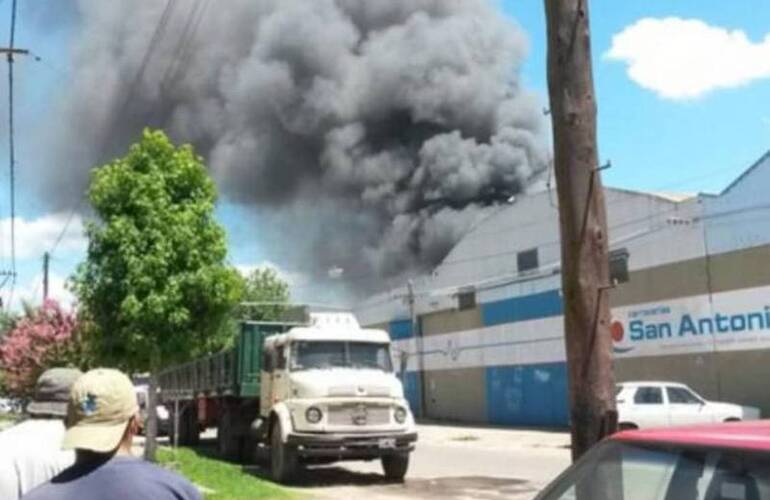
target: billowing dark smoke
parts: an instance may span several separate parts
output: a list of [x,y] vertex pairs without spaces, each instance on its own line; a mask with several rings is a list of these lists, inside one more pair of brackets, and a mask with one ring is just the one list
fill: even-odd
[[226,198],[262,211],[289,226],[282,242],[264,241],[282,264],[282,249],[292,247],[293,264],[322,275],[330,267],[342,267],[348,277],[365,276],[366,286],[376,286],[377,280],[435,266],[471,224],[523,188],[545,167],[545,148],[540,132],[542,118],[536,98],[521,88],[516,76],[527,46],[522,31],[482,0],[173,0],[79,0],[73,60],[73,80],[62,92],[53,150],[59,169],[47,173],[47,183],[67,204],[86,183],[88,168],[108,157],[122,152],[145,125],[165,128],[175,140],[192,142],[206,159]]

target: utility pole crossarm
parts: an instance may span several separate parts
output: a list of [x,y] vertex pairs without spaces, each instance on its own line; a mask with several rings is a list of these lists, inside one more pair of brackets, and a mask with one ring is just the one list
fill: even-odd
[[0,54],[7,54],[8,56],[19,55],[29,55],[29,52],[30,53],[28,49],[12,48],[4,47],[0,47]]

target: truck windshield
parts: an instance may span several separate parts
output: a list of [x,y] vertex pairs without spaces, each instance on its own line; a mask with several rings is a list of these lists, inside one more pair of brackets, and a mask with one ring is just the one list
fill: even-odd
[[291,370],[296,371],[301,370],[331,368],[337,367],[342,368],[368,368],[391,372],[392,368],[388,344],[361,342],[314,341],[300,341],[292,343],[291,354]]

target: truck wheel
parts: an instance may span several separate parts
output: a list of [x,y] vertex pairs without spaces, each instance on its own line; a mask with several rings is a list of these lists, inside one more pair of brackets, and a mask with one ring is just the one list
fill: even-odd
[[238,460],[240,453],[240,446],[238,438],[234,430],[234,424],[232,416],[232,411],[229,409],[225,409],[218,422],[217,435],[217,443],[219,455],[226,460]]
[[196,446],[199,444],[200,436],[198,425],[196,408],[192,407],[191,408],[187,408],[183,415],[185,423],[184,434],[185,445],[192,446]]
[[384,473],[388,480],[403,481],[408,469],[409,463],[409,454],[397,454],[382,457],[381,460]]
[[270,451],[271,459],[271,475],[274,481],[281,483],[287,483],[291,481],[296,473],[297,465],[297,458],[295,450],[283,442],[280,422],[276,420],[273,425],[271,435],[271,447]]

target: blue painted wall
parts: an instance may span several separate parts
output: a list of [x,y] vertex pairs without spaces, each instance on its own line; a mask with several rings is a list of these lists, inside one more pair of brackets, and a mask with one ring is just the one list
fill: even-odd
[[389,331],[391,339],[394,340],[409,338],[413,336],[412,328],[412,324],[411,320],[407,319],[405,320],[397,320],[389,322]]
[[564,427],[568,426],[568,395],[566,362],[533,365],[490,367],[486,368],[486,391],[487,411],[489,422],[500,425]]
[[558,316],[563,314],[563,305],[562,298],[558,290],[544,292],[481,304],[482,322],[486,326]]

